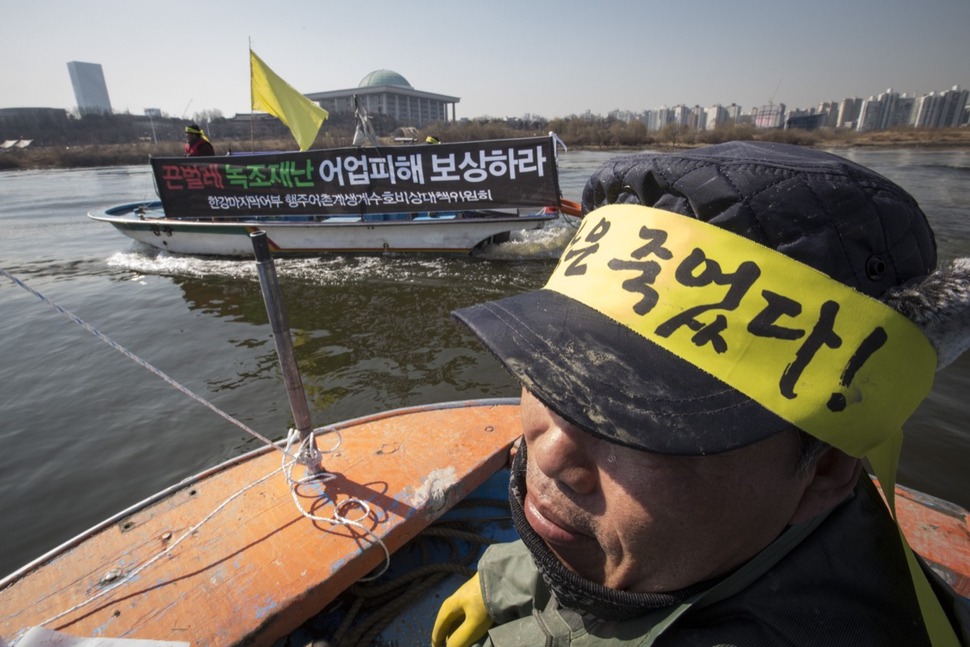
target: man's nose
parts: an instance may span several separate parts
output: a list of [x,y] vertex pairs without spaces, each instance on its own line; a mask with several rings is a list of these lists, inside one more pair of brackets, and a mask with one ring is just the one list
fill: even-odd
[[578,494],[585,495],[592,493],[596,489],[598,482],[598,473],[594,459],[596,439],[586,432],[562,419],[550,411],[547,425],[526,433],[529,462],[533,462],[545,476],[559,482]]

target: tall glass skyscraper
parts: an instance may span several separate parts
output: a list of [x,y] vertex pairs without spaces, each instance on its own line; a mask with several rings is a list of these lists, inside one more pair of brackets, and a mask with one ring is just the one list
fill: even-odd
[[73,61],[67,63],[68,68],[75,96],[80,114],[111,114],[112,112],[102,69],[100,64]]

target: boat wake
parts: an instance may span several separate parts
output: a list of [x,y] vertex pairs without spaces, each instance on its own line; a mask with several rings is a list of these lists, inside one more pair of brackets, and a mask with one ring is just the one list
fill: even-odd
[[[435,276],[446,267],[455,270],[454,263],[468,267],[462,257],[429,255],[397,254],[372,255],[360,254],[332,254],[317,257],[297,258],[282,258],[277,260],[277,271],[282,276],[328,285],[340,285],[378,276],[408,277],[414,279],[416,275]],[[257,279],[255,260],[208,257],[174,254],[133,241],[127,249],[114,253],[105,261],[109,267],[127,270],[140,275],[154,275],[196,278],[210,278]],[[545,261],[557,259],[575,232],[576,226],[572,218],[552,221],[541,229],[514,233],[509,241],[487,246],[475,254],[476,259],[503,261]]]
[[515,233],[509,241],[494,245],[489,245],[478,255],[483,258],[498,260],[517,260],[558,259],[565,247],[571,239],[578,225],[578,219],[562,217],[552,222],[541,229],[525,231]]
[[129,249],[115,253],[106,260],[109,267],[125,269],[139,274],[194,277],[199,278],[215,276],[230,278],[253,278],[257,276],[254,261],[246,261],[235,259],[220,259],[209,257],[204,258],[184,255],[171,254],[140,243],[132,243]]

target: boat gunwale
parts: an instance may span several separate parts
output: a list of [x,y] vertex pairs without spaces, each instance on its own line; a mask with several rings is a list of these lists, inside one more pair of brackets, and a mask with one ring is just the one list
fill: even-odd
[[[0,590],[5,589],[33,571],[89,539],[98,533],[126,518],[149,507],[191,485],[284,446],[286,442],[285,438],[274,442],[272,447],[265,445],[217,464],[167,487],[124,509],[76,535],[0,579]],[[515,397],[457,400],[396,408],[340,421],[313,429],[317,435],[338,431],[384,419],[426,412],[452,409],[519,405],[521,398]]]
[[[348,221],[308,220],[306,215],[265,215],[214,217],[198,217],[186,218],[165,216],[160,200],[143,200],[90,210],[86,215],[93,220],[121,226],[140,223],[173,226],[186,225],[190,227],[201,225],[208,227],[268,226],[289,228],[312,227],[378,227],[475,224],[487,223],[548,222],[564,216],[561,210],[521,214],[507,214],[479,217],[429,218],[421,220],[363,220]],[[159,211],[162,216],[136,216],[134,212],[140,207]],[[338,214],[320,214],[327,218],[341,218],[360,217],[354,213]],[[406,215],[411,212],[398,212]]]

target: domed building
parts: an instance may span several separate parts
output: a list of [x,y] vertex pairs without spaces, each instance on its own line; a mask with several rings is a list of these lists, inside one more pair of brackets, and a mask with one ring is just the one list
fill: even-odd
[[368,73],[356,88],[306,94],[307,97],[332,113],[353,113],[355,95],[369,115],[381,114],[393,117],[400,125],[420,127],[436,121],[452,121],[456,119],[455,106],[461,98],[417,90],[399,73],[384,68]]

